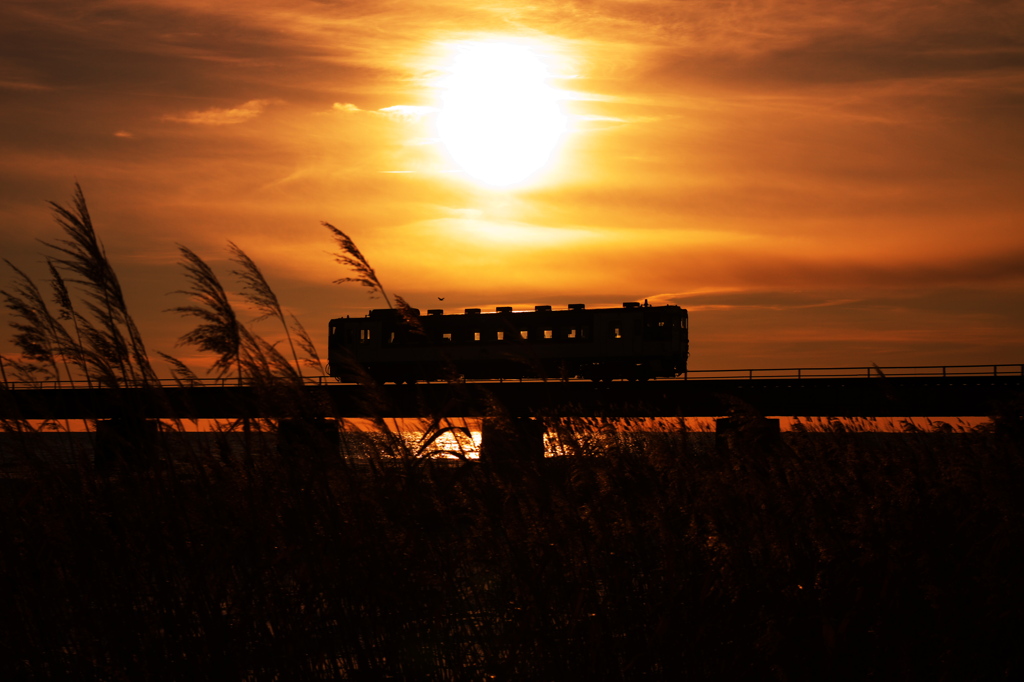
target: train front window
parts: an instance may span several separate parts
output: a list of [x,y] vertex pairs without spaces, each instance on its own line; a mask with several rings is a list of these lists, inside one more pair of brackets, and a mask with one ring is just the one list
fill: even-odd
[[667,341],[671,339],[672,331],[671,322],[665,318],[659,319],[655,319],[647,318],[643,333],[643,337],[645,341]]

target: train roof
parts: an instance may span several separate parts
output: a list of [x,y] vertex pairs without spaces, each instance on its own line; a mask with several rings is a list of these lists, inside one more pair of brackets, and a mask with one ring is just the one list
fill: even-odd
[[[621,307],[586,308],[582,303],[569,304],[566,308],[556,308],[550,305],[537,305],[532,309],[515,309],[511,306],[498,306],[492,311],[485,311],[479,308],[467,308],[460,312],[446,312],[442,309],[430,309],[425,312],[427,317],[462,317],[474,315],[494,315],[532,313],[563,313],[584,311],[589,312],[605,312],[638,309],[680,309],[680,306],[672,304],[658,305],[651,305],[646,302],[623,302]],[[365,317],[374,318],[386,318],[401,315],[401,310],[390,308],[370,310]],[[410,308],[409,312],[414,316],[419,317],[424,316],[418,308]]]

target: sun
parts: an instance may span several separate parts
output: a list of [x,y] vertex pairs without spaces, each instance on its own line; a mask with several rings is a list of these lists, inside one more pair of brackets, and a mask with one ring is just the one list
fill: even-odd
[[521,183],[535,174],[549,162],[566,130],[566,117],[562,109],[558,91],[549,85],[551,75],[541,58],[525,46],[498,42],[461,44],[449,74],[442,82],[442,105],[437,120],[438,134],[451,157],[468,175],[485,184],[502,187]]

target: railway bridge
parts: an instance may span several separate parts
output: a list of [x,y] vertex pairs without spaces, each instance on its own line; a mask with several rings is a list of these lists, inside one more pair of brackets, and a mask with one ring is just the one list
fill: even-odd
[[237,383],[219,378],[188,383],[165,381],[155,385],[96,388],[83,383],[7,384],[0,388],[0,420],[98,419],[97,433],[111,429],[124,433],[143,433],[138,424],[168,418],[193,419],[273,418],[286,423],[328,423],[341,418],[402,418],[475,417],[484,419],[484,452],[490,443],[512,442],[520,448],[525,440],[542,449],[542,419],[560,417],[719,417],[719,427],[773,417],[982,417],[1020,415],[1024,406],[1024,364],[1005,365],[751,369],[691,371],[680,378],[643,382],[544,381],[540,380],[425,383],[412,385],[368,385],[338,383],[332,376],[305,377],[302,383]]
[[210,379],[187,383],[165,380],[156,385],[97,388],[80,381],[17,383],[0,384],[0,419],[105,419],[126,416],[150,418],[256,418],[321,417],[325,418],[394,417],[484,417],[498,414],[519,417],[605,416],[610,417],[720,417],[737,414],[768,416],[873,417],[984,417],[1017,407],[1024,394],[1024,364],[1005,365],[749,369],[692,371],[679,378],[643,382],[525,381],[436,382],[411,385],[378,385],[342,384],[328,376],[305,377],[301,385],[240,383],[229,379]]

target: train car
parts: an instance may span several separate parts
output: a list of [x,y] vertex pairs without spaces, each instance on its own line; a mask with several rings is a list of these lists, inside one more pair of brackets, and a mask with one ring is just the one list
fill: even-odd
[[470,308],[459,314],[447,314],[442,310],[428,310],[425,316],[413,308],[406,316],[393,309],[371,310],[365,318],[335,318],[329,322],[329,373],[343,381],[364,381],[367,375],[379,382],[414,383],[418,381],[542,378],[567,380],[575,377],[605,382],[613,379],[644,380],[660,377],[674,377],[685,371],[688,354],[688,312],[676,305],[652,306],[629,301],[620,308],[587,309],[583,304],[571,304],[564,311],[541,305],[530,311],[516,311],[509,307],[499,307],[492,313]]

